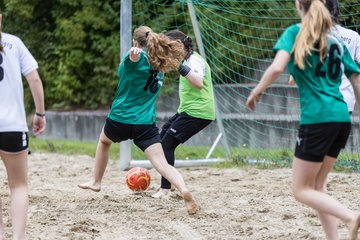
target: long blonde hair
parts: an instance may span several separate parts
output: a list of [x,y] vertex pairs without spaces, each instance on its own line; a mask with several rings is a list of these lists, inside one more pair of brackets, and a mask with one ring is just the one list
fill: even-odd
[[172,40],[164,34],[158,34],[152,31],[152,29],[146,26],[142,26],[135,29],[134,34],[134,40],[137,41],[141,48],[147,48],[147,53],[149,57],[150,64],[154,70],[157,70],[163,72],[168,72],[177,69],[182,61],[184,60],[186,53],[184,46],[181,42],[176,40]]
[[297,36],[292,50],[294,53],[295,64],[301,69],[305,69],[304,59],[306,56],[311,55],[311,51],[318,51],[320,54],[320,61],[323,62],[326,57],[328,49],[327,48],[327,35],[330,31],[333,25],[332,18],[329,12],[324,3],[320,0],[297,0],[300,1],[305,11],[305,15],[302,20],[302,24],[301,29]]

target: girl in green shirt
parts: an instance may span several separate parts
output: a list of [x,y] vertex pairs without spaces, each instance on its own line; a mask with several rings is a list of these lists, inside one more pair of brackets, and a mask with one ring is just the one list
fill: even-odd
[[187,210],[189,214],[195,214],[199,209],[197,204],[188,190],[180,173],[172,166],[167,163],[160,141],[160,137],[158,129],[155,124],[156,115],[155,108],[155,101],[162,85],[163,77],[162,72],[167,72],[174,69],[177,69],[184,56],[184,50],[182,44],[176,41],[171,40],[163,34],[156,34],[149,27],[143,26],[135,29],[134,33],[133,46],[121,62],[118,72],[119,76],[119,80],[116,95],[102,131],[100,135],[98,145],[96,150],[94,176],[92,180],[83,184],[77,185],[83,189],[89,189],[96,192],[101,191],[101,183],[107,164],[109,157],[109,150],[112,143],[129,139],[133,139],[135,144],[143,151],[157,171],[171,181],[181,193],[184,199]]
[[290,73],[294,78],[299,89],[301,112],[299,133],[296,142],[295,155],[293,159],[293,192],[296,200],[316,210],[327,239],[339,239],[337,231],[337,219],[341,220],[350,230],[351,239],[357,239],[358,231],[360,224],[360,212],[351,210],[326,193],[326,179],[341,150],[345,146],[350,130],[350,119],[347,107],[339,88],[343,71],[352,83],[357,101],[360,101],[360,70],[341,40],[330,33],[333,25],[331,16],[325,5],[325,1],[315,0],[296,0],[296,5],[298,12],[302,19],[301,24],[292,25],[286,29],[274,47],[276,54],[274,61],[265,72],[259,83],[249,96],[246,104],[252,111],[260,99],[262,92],[277,79],[287,66]]

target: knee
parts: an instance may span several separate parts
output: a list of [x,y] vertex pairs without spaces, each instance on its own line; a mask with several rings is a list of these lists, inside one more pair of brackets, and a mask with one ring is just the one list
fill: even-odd
[[167,141],[167,138],[165,138],[161,140],[161,143],[162,147],[164,150],[175,149],[172,143],[170,142],[172,141]]
[[177,146],[181,143],[178,139],[174,137],[169,134],[167,134],[162,138],[161,143],[164,149],[171,149],[175,150]]
[[297,187],[293,187],[292,191],[293,195],[293,197],[294,197],[296,201],[301,202],[302,202],[302,199],[304,198],[302,198],[304,194],[304,189]]
[[99,143],[103,145],[103,146],[110,147],[110,146],[112,143],[113,142],[106,137],[102,136],[99,138]]
[[109,146],[112,144],[107,141],[102,139],[101,139],[98,141],[104,146],[110,147]]
[[104,130],[102,130],[102,132],[100,134],[99,139],[99,143],[105,146],[110,146],[113,142],[112,140],[108,138],[104,132]]

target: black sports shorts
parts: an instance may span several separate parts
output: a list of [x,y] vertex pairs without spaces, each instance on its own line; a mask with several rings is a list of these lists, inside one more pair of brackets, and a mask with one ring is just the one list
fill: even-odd
[[27,149],[29,141],[27,132],[0,132],[0,150],[7,152],[13,153],[20,152]]
[[182,143],[186,142],[187,140],[203,129],[207,126],[212,122],[212,120],[202,119],[193,117],[189,115],[184,112],[180,113],[177,113],[172,117],[163,125],[162,130],[160,135],[162,138],[165,134],[169,134],[176,138]]
[[335,158],[337,158],[342,148],[344,148],[346,144],[349,134],[350,134],[351,124],[350,122],[332,122],[330,123],[325,123],[313,124],[301,125],[299,131],[298,136],[296,140],[295,155],[298,158],[309,161],[316,162],[322,162],[325,156],[329,156]]
[[142,124],[136,125],[117,122],[107,118],[104,128],[104,132],[107,137],[114,142],[119,142],[130,139],[133,139],[135,144],[143,151],[150,146],[156,143],[160,143],[160,139],[159,130],[155,124]]

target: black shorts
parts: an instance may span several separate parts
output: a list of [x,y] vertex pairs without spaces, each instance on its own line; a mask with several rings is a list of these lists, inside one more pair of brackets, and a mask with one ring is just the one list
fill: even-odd
[[296,141],[295,156],[301,159],[314,162],[322,162],[325,156],[329,156],[335,158],[337,158],[342,148],[344,148],[346,144],[349,134],[350,134],[351,124],[350,122],[333,122],[331,123],[323,123],[315,124],[301,125],[299,131]]
[[155,124],[146,125],[146,124],[142,125],[142,124],[138,125],[128,124],[117,122],[107,118],[104,128],[104,132],[107,137],[114,142],[119,142],[130,139],[133,139],[135,144],[143,151],[150,146],[156,143],[160,143],[160,139],[159,130]]
[[29,144],[28,133],[26,132],[0,132],[0,150],[7,152],[13,153],[20,152],[27,149]]
[[203,129],[207,126],[213,121],[209,120],[197,118],[191,116],[183,112],[184,113],[177,113],[172,117],[163,125],[162,130],[160,135],[163,139],[164,134],[169,134],[176,138],[182,143],[186,142],[187,140]]

